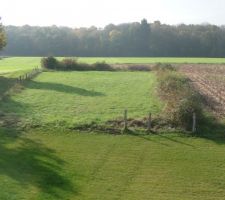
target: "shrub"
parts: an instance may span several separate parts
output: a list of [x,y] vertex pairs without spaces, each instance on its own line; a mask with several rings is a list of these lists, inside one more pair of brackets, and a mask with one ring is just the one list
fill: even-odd
[[151,71],[151,67],[146,65],[131,65],[127,67],[128,70],[133,71]]
[[158,63],[152,67],[152,70],[157,71],[164,71],[168,70],[172,71],[176,71],[176,68],[170,64],[164,63]]
[[74,70],[78,68],[78,64],[76,59],[70,58],[66,58],[64,59],[59,63],[61,64],[60,67],[61,70],[69,71]]
[[94,63],[93,66],[92,64],[93,70],[100,71],[112,71],[115,69],[113,68],[108,64],[104,62],[96,62],[98,63]]
[[79,63],[78,64],[77,59],[71,58],[66,58],[61,61],[56,61],[58,60],[53,57],[49,57],[45,58],[42,58],[41,63],[42,67],[46,69],[50,69],[66,71],[91,71],[89,70],[98,71],[113,71],[114,69],[113,67],[104,62],[98,62],[92,65],[84,63]]
[[164,111],[165,115],[173,126],[179,126],[184,128],[188,130],[191,128],[193,112],[195,112],[200,120],[203,118],[203,114],[201,100],[201,96],[195,91],[190,82],[188,78],[177,72],[172,70],[172,71],[167,70],[160,73],[158,73],[159,87],[160,95],[162,99],[166,102],[165,110]]
[[42,58],[41,60],[41,64],[42,68],[47,69],[57,69],[59,65],[59,62],[55,58],[51,56],[52,57]]

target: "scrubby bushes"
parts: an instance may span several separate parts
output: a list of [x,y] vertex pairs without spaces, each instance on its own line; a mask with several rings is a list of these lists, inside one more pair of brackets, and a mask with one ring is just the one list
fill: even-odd
[[70,58],[66,58],[61,61],[59,61],[53,57],[48,57],[46,58],[42,58],[41,62],[42,66],[42,68],[47,69],[63,71],[113,71],[114,69],[113,67],[104,62],[99,62],[92,64],[80,63],[76,60],[78,59]]
[[158,63],[152,67],[152,70],[159,71],[163,71],[167,70],[176,71],[176,68],[170,64],[164,63]]
[[114,71],[114,68],[106,63],[104,62],[96,62],[98,63],[94,63],[92,66],[93,70],[100,71]]
[[41,63],[42,68],[47,69],[56,69],[59,67],[59,63],[58,60],[51,56],[50,57],[44,58],[42,58]]
[[151,71],[151,67],[147,65],[128,65],[127,68],[128,71]]
[[202,103],[201,96],[194,89],[190,82],[190,80],[175,70],[175,68],[170,66],[166,67],[159,66],[157,70],[157,75],[159,83],[159,92],[161,97],[166,103],[164,114],[171,124],[176,127],[177,126],[182,127],[188,130],[191,130],[193,112],[195,112],[200,121],[203,117],[202,107]]

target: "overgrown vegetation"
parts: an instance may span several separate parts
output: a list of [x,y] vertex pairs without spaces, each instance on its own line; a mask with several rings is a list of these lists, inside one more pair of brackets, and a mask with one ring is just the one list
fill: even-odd
[[76,58],[65,58],[61,60],[58,60],[57,58],[50,56],[51,57],[42,58],[41,61],[41,65],[43,69],[57,70],[60,71],[151,71],[151,66],[149,65],[137,65],[133,64],[125,65],[120,65],[108,64],[104,61],[98,61],[94,63],[90,64],[82,62],[78,62],[78,59]]
[[163,113],[164,117],[169,120],[172,126],[179,126],[184,128],[190,130],[192,123],[193,112],[194,114],[195,112],[200,122],[203,117],[202,100],[200,94],[195,90],[191,84],[190,80],[178,72],[174,66],[167,64],[159,64],[154,67],[158,78],[159,86],[159,93],[161,97],[166,103],[165,109]]

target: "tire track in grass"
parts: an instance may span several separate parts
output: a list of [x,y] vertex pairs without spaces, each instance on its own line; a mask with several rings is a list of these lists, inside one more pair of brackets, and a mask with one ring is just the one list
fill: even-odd
[[121,200],[119,199],[123,200],[127,198],[125,198],[126,192],[127,191],[128,191],[130,186],[133,182],[134,180],[137,176],[140,170],[140,169],[144,162],[146,155],[146,151],[149,146],[149,143],[145,143],[142,149],[139,153],[140,156],[139,157],[136,162],[136,163],[133,168],[131,172],[130,172],[128,177],[125,183],[124,182],[124,187],[120,192],[118,196],[119,197],[115,199],[117,200]]
[[114,141],[114,143],[110,146],[109,147],[105,152],[102,157],[99,158],[99,162],[97,162],[97,163],[93,170],[90,174],[90,179],[89,177],[88,183],[94,180],[95,180],[95,179],[97,175],[101,170],[107,162],[108,161],[110,156],[109,156],[113,151],[114,150],[116,145],[116,141]]
[[95,185],[99,183],[98,182],[101,177],[101,173],[108,161],[109,163],[110,161],[111,156],[115,150],[117,145],[118,145],[118,140],[116,140],[112,142],[105,151],[104,153],[100,153],[98,159],[97,157],[98,161],[96,164],[93,168],[88,177],[82,193],[81,198],[77,198],[80,200],[85,199],[89,200],[90,199],[100,199],[98,198],[93,198],[93,194],[95,197],[95,193],[91,192],[90,192]]
[[[102,161],[97,164],[95,168],[92,172],[92,176],[86,184],[85,188],[82,193],[83,199],[91,200],[92,199],[105,199],[103,200],[121,199],[122,196],[123,198],[123,194],[126,189],[132,182],[135,178],[138,173],[140,167],[145,157],[144,152],[147,146],[142,140],[135,138],[132,143],[127,142],[127,136],[125,139],[122,135],[118,141],[117,138],[106,152],[102,158]],[[100,191],[97,193],[93,192],[95,191]]]

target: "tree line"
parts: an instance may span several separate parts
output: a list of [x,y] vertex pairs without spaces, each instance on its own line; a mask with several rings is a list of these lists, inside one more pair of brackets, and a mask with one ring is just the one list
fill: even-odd
[[183,24],[177,25],[173,25],[161,24],[159,20],[149,24],[144,18],[141,22],[127,23],[116,25],[110,24],[101,29],[96,27],[82,28],[56,27],[58,26],[42,27],[24,25],[20,27],[14,26],[4,26],[7,38],[7,46],[2,50],[2,55],[13,56],[107,56],[129,56],[139,56],[143,57],[147,56],[174,57],[225,57],[225,27],[207,24],[201,25],[187,25]]

